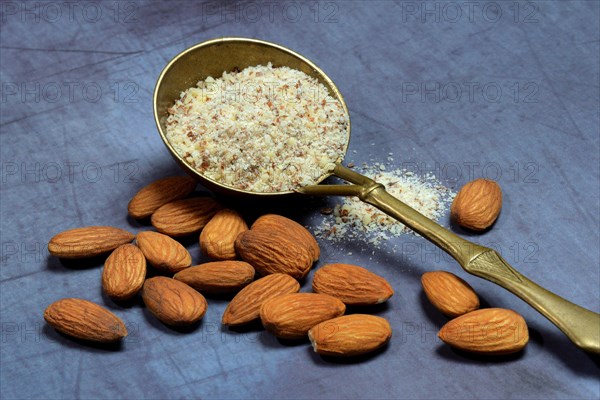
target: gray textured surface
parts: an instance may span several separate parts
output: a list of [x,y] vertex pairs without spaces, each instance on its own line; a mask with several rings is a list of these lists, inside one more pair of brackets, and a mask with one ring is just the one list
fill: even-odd
[[[46,243],[54,233],[76,226],[107,224],[137,230],[140,226],[126,217],[126,202],[140,187],[158,177],[178,172],[153,127],[151,95],[156,77],[169,59],[190,45],[219,36],[249,36],[281,43],[311,58],[332,77],[346,98],[353,121],[353,138],[347,162],[382,160],[392,151],[396,167],[417,165],[419,174],[431,168],[445,183],[459,187],[472,176],[497,177],[504,190],[505,206],[495,229],[471,239],[497,247],[512,265],[545,287],[599,312],[599,2],[591,1],[477,2],[473,4],[434,2],[339,2],[297,3],[275,1],[271,3],[233,3],[226,8],[215,3],[183,2],[2,2],[0,53],[2,91],[1,140],[1,398],[599,398],[598,361],[576,349],[553,325],[503,289],[460,272],[458,266],[416,236],[404,236],[377,250],[357,241],[335,244],[322,241],[324,261],[359,263],[388,278],[397,292],[386,307],[375,310],[390,320],[395,332],[390,346],[377,356],[353,362],[332,362],[314,355],[307,344],[286,346],[259,329],[237,334],[219,327],[224,300],[212,300],[203,323],[190,333],[172,330],[155,321],[139,302],[125,309],[102,297],[100,286],[101,262],[65,265],[47,254]],[[423,299],[418,277],[431,269],[449,269],[468,279],[489,305],[517,309],[528,321],[532,338],[526,352],[494,361],[458,354],[437,341],[435,333],[445,320]],[[49,303],[64,296],[83,297],[106,305],[127,321],[131,334],[120,348],[91,347],[63,337],[45,325],[41,314]],[[284,212],[302,221],[319,221],[320,200],[302,204],[279,204],[265,209]],[[249,218],[261,212],[255,205],[245,205]],[[190,243],[195,262],[200,260],[197,243]]]

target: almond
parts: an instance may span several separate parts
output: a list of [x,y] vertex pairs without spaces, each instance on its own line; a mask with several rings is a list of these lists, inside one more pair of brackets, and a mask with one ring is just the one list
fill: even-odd
[[298,237],[293,235],[284,236],[262,229],[255,230],[253,229],[241,233],[237,238],[235,242],[235,247],[237,252],[243,260],[249,263],[262,275],[266,275],[274,273],[285,273],[297,279],[305,277],[309,271],[313,263],[313,258],[308,249],[300,242]]
[[361,314],[353,314],[336,318],[320,323],[309,330],[308,335],[313,347],[314,351],[322,355],[331,356],[355,356],[371,352],[384,346],[390,339],[392,335],[392,330],[388,321],[383,318],[376,316]]
[[165,324],[175,326],[185,326],[190,325],[200,320],[204,315],[207,309],[207,303],[205,299],[201,294],[182,282],[169,278],[160,276],[151,278],[145,281],[142,291],[142,297],[145,304],[152,314]]
[[237,292],[254,280],[255,269],[248,263],[241,261],[230,261],[211,262],[187,268],[175,274],[174,279],[181,281],[202,293],[211,294],[231,293]]
[[166,204],[157,209],[152,215],[151,220],[152,225],[160,232],[175,237],[184,236],[199,232],[209,221],[219,209],[220,207],[216,201],[209,197],[195,197],[174,201]]
[[93,302],[81,299],[73,298],[66,298],[57,301],[49,305],[44,312],[44,319],[58,331],[67,335],[80,339],[98,342],[115,342],[127,336],[127,330],[122,320],[111,312],[103,307]]
[[177,241],[163,234],[151,231],[145,231],[137,233],[136,240],[138,246],[150,264],[159,271],[165,273],[176,273],[190,266],[192,261],[190,253]]
[[440,311],[449,317],[453,318],[475,310],[479,308],[479,298],[475,292],[469,284],[457,276],[449,272],[443,271],[433,271],[422,274],[421,281],[425,293],[430,302]]
[[108,226],[91,226],[89,227],[77,228],[65,231],[58,234],[51,238],[48,245],[48,250],[53,256],[72,259],[91,257],[97,256],[111,251],[123,244],[131,242],[135,238],[133,234],[125,230],[119,228]]
[[314,276],[312,287],[314,292],[327,294],[338,298],[347,305],[369,305],[382,303],[386,301],[392,296],[394,292],[390,284],[383,278],[362,267],[346,264],[328,264],[317,270]]
[[243,325],[259,318],[260,314],[260,308],[264,301],[274,297],[286,294],[299,292],[300,284],[293,278],[286,274],[276,273],[264,277],[253,282],[241,290],[231,301],[226,308],[222,318],[222,323],[231,326]]
[[172,176],[157,180],[141,189],[131,200],[128,205],[128,214],[132,217],[138,219],[148,217],[163,205],[176,200],[185,198],[196,188],[196,181],[188,176]]
[[502,192],[500,187],[495,181],[483,179],[477,179],[468,183],[462,187],[456,196],[451,206],[451,219],[462,227],[476,231],[481,231],[486,229],[492,225],[500,213],[502,206]]
[[132,244],[126,244],[115,249],[107,259],[105,263],[102,275],[102,286],[105,293],[114,300],[121,301],[129,299],[136,295],[138,291],[142,288],[146,275],[146,260],[143,254],[139,248]]
[[320,248],[314,236],[304,227],[298,223],[288,218],[279,215],[271,214],[267,214],[258,218],[250,228],[254,230],[259,229],[264,229],[278,234],[287,235],[291,235],[306,246],[316,263],[320,256]]
[[200,245],[203,253],[210,258],[217,260],[232,260],[236,259],[235,245],[235,240],[240,233],[248,230],[247,224],[237,212],[229,209],[225,209],[216,213],[203,229],[200,236]]
[[294,293],[271,298],[263,303],[260,310],[260,317],[263,325],[268,331],[281,338],[288,339],[299,339],[306,336],[310,328],[324,321],[343,315],[346,308],[343,302],[334,297],[322,294],[312,293]]
[[440,339],[451,346],[469,352],[493,355],[514,353],[524,348],[529,339],[527,324],[521,315],[511,310],[496,308],[488,308],[470,312],[454,319],[445,324],[438,333]]

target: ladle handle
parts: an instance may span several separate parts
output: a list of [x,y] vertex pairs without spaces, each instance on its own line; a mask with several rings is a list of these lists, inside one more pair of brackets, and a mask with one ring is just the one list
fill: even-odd
[[[600,354],[600,315],[577,305],[541,287],[514,269],[495,251],[466,240],[439,225],[388,193],[382,185],[341,165],[337,165],[334,174],[355,184],[353,185],[326,185],[310,186],[300,189],[300,193],[320,195],[355,195],[365,202],[371,204],[415,231],[451,255],[461,266],[467,272],[497,284],[513,293],[529,304],[559,328],[575,345],[588,352]],[[336,190],[345,187],[342,191]]]

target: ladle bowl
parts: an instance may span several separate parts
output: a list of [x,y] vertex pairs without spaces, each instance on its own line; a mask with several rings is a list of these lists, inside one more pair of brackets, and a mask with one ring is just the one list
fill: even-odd
[[[495,251],[464,239],[429,219],[388,193],[382,185],[342,165],[340,158],[332,170],[322,176],[312,185],[299,188],[294,192],[306,195],[323,195],[356,196],[361,200],[374,206],[407,226],[451,255],[465,271],[502,286],[532,306],[554,324],[577,346],[588,352],[600,354],[600,315],[577,305],[541,287],[514,269]],[[250,66],[272,63],[275,67],[284,66],[300,70],[317,79],[326,86],[332,96],[339,100],[348,113],[343,97],[331,79],[313,63],[296,52],[276,44],[254,39],[240,38],[220,38],[201,43],[183,51],[170,61],[159,76],[154,93],[154,116],[160,136],[171,154],[182,168],[211,190],[224,194],[263,197],[293,195],[292,191],[273,193],[258,193],[241,190],[221,184],[204,176],[187,163],[175,150],[165,135],[168,110],[184,91],[209,76],[218,77],[225,71],[232,71]],[[334,175],[352,184],[318,184],[331,175]],[[350,139],[350,125],[348,125],[348,140]]]

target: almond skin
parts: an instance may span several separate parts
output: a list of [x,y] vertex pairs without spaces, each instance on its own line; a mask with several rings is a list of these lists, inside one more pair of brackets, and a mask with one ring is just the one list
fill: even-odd
[[72,259],[92,257],[107,253],[115,249],[121,245],[131,242],[135,238],[133,234],[125,230],[119,228],[108,226],[91,226],[89,227],[77,228],[61,232],[50,239],[48,246],[49,253],[54,256],[68,259]]
[[321,355],[332,356],[355,356],[371,352],[384,346],[390,339],[392,335],[392,330],[388,321],[381,317],[363,314],[353,314],[336,318],[320,323],[309,330],[308,335],[313,347],[314,351]]
[[346,308],[343,302],[334,297],[322,294],[312,293],[294,293],[275,297],[265,301],[262,305],[260,311],[260,316],[263,326],[277,337],[287,339],[299,339],[304,338],[312,327],[324,321],[343,315]]
[[218,294],[233,293],[237,292],[253,281],[255,274],[254,268],[248,263],[241,261],[229,261],[210,262],[187,268],[175,274],[174,279],[178,280],[185,283],[203,294]]
[[242,232],[237,238],[235,242],[236,251],[244,261],[250,263],[262,276],[275,273],[285,273],[297,279],[301,279],[307,275],[313,263],[313,258],[308,249],[299,241],[298,237],[291,234],[287,236],[280,235],[266,230],[261,229]]
[[313,262],[316,262],[320,256],[320,248],[315,238],[305,227],[294,221],[281,215],[271,214],[267,214],[258,218],[251,227],[252,230],[263,229],[275,233],[284,235],[290,235],[294,237],[308,249],[313,258]]
[[267,276],[257,280],[244,288],[234,297],[228,305],[222,317],[222,322],[224,325],[235,326],[246,324],[259,318],[260,314],[260,308],[265,301],[273,297],[291,293],[295,293],[299,291],[300,285],[295,279],[286,274],[276,273]]
[[128,205],[128,214],[132,217],[138,219],[146,218],[152,215],[157,209],[163,205],[176,200],[182,199],[189,195],[196,187],[196,181],[188,176],[172,176],[157,180],[141,189],[131,200]]
[[519,351],[525,347],[529,339],[527,324],[521,315],[511,310],[496,308],[488,308],[470,312],[454,319],[445,324],[437,334],[440,339],[451,346],[464,351],[481,354],[494,355],[510,354]]
[[362,267],[348,264],[328,264],[317,270],[314,276],[312,287],[314,292],[319,293],[327,294],[338,298],[347,305],[367,305],[383,303],[389,299],[394,293],[390,284],[383,278]]
[[152,225],[160,232],[173,237],[177,237],[184,236],[199,232],[210,220],[220,208],[219,204],[213,199],[209,197],[196,197],[174,201],[166,204],[157,209],[152,215],[151,220]]
[[207,303],[205,299],[201,294],[182,282],[166,277],[154,277],[145,281],[142,291],[142,297],[146,306],[156,318],[167,325],[176,326],[187,326],[193,324],[201,319],[204,315],[207,309]]
[[103,307],[93,302],[81,299],[73,298],[66,298],[57,301],[49,305],[44,312],[44,319],[58,331],[67,335],[80,339],[97,342],[115,342],[127,336],[127,330],[122,320],[111,312]]
[[176,273],[190,266],[192,261],[190,253],[177,241],[163,234],[151,231],[144,231],[138,233],[136,237],[137,244],[151,266],[163,273]]
[[479,298],[475,292],[469,284],[457,276],[449,272],[443,271],[433,271],[422,274],[421,281],[425,293],[430,302],[440,311],[448,317],[453,318],[475,310],[479,308]]
[[118,301],[122,301],[127,300],[135,296],[142,287],[146,276],[146,260],[143,254],[139,248],[132,244],[126,244],[115,249],[107,259],[105,263],[102,275],[102,286],[105,293],[111,298]]
[[500,187],[495,181],[483,179],[477,179],[468,183],[462,187],[453,201],[451,208],[451,217],[454,222],[465,228],[476,231],[481,231],[486,229],[494,223],[500,213],[502,206],[502,192]]
[[237,256],[235,250],[235,240],[240,233],[248,230],[248,226],[241,216],[236,211],[228,209],[223,209],[215,214],[213,218],[209,221],[203,229],[200,236],[200,244],[203,254],[215,260],[234,260]]

